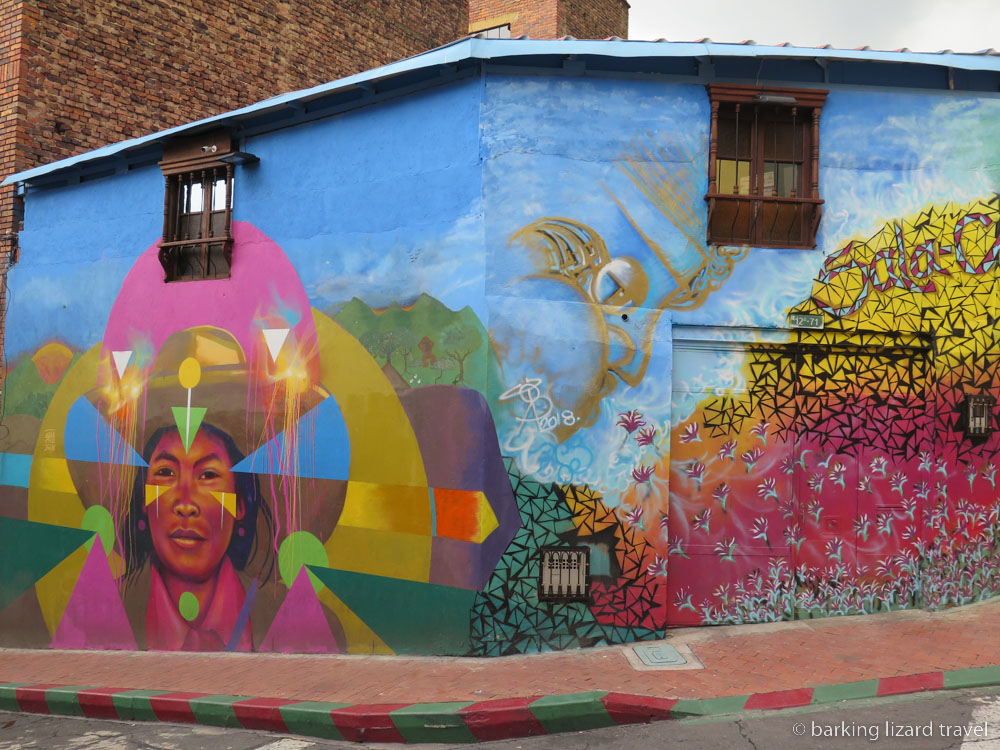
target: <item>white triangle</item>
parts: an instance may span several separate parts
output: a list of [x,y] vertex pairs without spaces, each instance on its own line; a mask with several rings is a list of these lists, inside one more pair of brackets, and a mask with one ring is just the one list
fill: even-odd
[[133,352],[131,349],[126,351],[112,351],[112,355],[116,369],[120,378],[122,376],[131,358]]
[[269,351],[273,361],[276,361],[278,355],[288,335],[290,329],[284,328],[282,329],[263,329],[263,334]]

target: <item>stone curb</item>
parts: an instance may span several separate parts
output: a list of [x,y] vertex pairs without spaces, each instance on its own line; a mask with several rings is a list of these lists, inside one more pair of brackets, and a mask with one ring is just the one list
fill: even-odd
[[688,700],[596,691],[560,695],[467,702],[364,705],[198,693],[21,683],[0,683],[0,710],[106,719],[192,723],[268,731],[359,742],[427,743],[467,743],[549,734],[663,720],[730,714],[748,710],[773,710],[928,691],[1000,685],[1000,666],[985,667],[893,677],[748,695]]

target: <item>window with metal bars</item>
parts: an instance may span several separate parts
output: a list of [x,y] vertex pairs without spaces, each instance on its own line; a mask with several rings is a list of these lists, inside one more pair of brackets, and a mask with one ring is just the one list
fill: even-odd
[[827,93],[821,90],[773,88],[710,84],[708,88],[711,104],[708,192],[708,241],[712,244],[745,244],[757,246],[798,248],[813,247],[822,211],[818,182],[819,118]]
[[589,586],[590,582],[589,563],[589,547],[544,547],[539,550],[540,558],[540,569],[538,594],[541,601],[589,601]]
[[165,149],[161,165],[165,178],[164,223],[159,258],[167,282],[229,278],[232,262],[232,219],[234,166],[218,159],[233,151],[228,133],[214,133],[178,142]]

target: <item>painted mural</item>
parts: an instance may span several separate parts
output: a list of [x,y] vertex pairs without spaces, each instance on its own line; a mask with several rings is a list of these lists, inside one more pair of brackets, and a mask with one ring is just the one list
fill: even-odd
[[[398,168],[413,200],[393,211],[339,208],[319,190],[294,194],[324,207],[304,230],[254,196],[300,188],[301,180],[241,185],[251,210],[235,226],[234,270],[230,280],[164,284],[155,244],[126,263],[120,286],[89,298],[40,267],[11,277],[15,301],[51,283],[64,295],[81,327],[13,311],[12,362],[5,384],[0,503],[0,621],[3,642],[67,648],[503,655],[662,637],[669,626],[752,622],[964,604],[1000,592],[1000,503],[995,486],[1000,436],[965,436],[966,397],[1000,393],[998,266],[1000,106],[995,101],[833,91],[822,116],[821,183],[826,204],[816,251],[714,246],[704,242],[708,107],[704,87],[615,80],[572,81],[494,76],[480,105],[478,88],[437,91],[481,126],[465,203],[453,178],[443,201],[403,143],[351,149],[344,159],[381,158],[385,180]],[[543,602],[538,592],[542,547],[587,547],[591,588],[588,602]],[[358,140],[388,132],[376,106],[351,125]],[[254,145],[267,166],[268,146],[291,153],[299,137],[291,127]],[[792,313],[821,317],[821,330],[792,329]]]

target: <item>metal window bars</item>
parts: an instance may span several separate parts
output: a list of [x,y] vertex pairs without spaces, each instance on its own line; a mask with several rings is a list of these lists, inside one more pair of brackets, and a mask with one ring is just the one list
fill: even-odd
[[590,582],[589,565],[589,547],[547,547],[540,549],[539,599],[543,601],[589,601],[589,586]]

